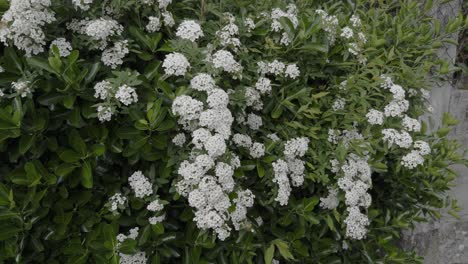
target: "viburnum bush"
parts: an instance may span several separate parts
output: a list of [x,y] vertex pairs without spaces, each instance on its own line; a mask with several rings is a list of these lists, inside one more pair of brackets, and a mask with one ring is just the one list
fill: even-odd
[[443,26],[426,14],[433,6],[415,1],[296,1],[94,0],[1,0],[0,40],[2,45],[0,85],[0,263],[405,263],[422,261],[414,252],[406,252],[398,247],[400,231],[440,214],[440,208],[449,207],[453,215],[459,207],[445,194],[456,175],[449,167],[453,163],[467,163],[457,151],[458,143],[447,138],[450,127],[458,122],[446,113],[441,128],[431,129],[420,117],[432,109],[428,103],[430,82],[449,72],[446,62],[438,60],[435,55],[447,36],[463,27],[464,17],[455,17]]

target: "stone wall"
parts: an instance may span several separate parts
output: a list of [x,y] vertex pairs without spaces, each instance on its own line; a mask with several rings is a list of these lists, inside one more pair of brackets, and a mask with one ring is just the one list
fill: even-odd
[[[420,255],[424,257],[424,263],[429,264],[468,264],[468,168],[460,166],[454,168],[459,174],[454,186],[451,191],[451,195],[456,198],[463,209],[459,214],[461,219],[457,219],[449,215],[445,215],[439,220],[424,224],[419,224],[414,230],[405,232],[403,237],[403,244],[406,249],[415,249]],[[431,103],[435,111],[424,118],[433,122],[435,128],[439,126],[443,113],[449,112],[457,118],[460,122],[453,131],[451,136],[459,140],[462,145],[464,150],[468,149],[468,90],[458,89],[467,86],[468,84],[449,79],[445,81],[436,82],[431,92]],[[456,16],[460,11],[464,0],[455,0],[445,4],[435,4],[432,13],[434,17],[440,21],[443,26],[449,18]],[[439,50],[439,56],[454,63],[457,56],[457,48],[453,45],[448,44]],[[459,35],[455,34],[450,37],[457,40]]]

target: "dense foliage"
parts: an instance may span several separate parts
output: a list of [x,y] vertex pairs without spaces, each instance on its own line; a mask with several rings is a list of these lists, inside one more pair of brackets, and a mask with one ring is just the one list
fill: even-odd
[[432,80],[450,72],[448,64],[435,58],[436,51],[445,42],[445,35],[463,28],[464,16],[455,17],[443,26],[426,14],[432,8],[430,0],[423,5],[416,1],[287,1],[147,0],[12,0],[1,2],[0,40],[2,44],[0,83],[0,263],[228,263],[416,263],[422,260],[412,252],[406,252],[396,246],[401,230],[440,214],[439,210],[447,207],[455,216],[458,206],[445,194],[456,175],[448,166],[466,162],[458,152],[458,143],[447,138],[451,126],[458,122],[444,114],[443,126],[434,130],[419,118],[431,108],[427,101]]

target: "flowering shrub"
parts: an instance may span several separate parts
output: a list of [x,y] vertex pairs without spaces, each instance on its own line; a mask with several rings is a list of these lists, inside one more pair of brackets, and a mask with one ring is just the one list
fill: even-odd
[[448,165],[467,162],[457,152],[457,143],[446,138],[456,119],[444,115],[443,126],[434,132],[419,117],[430,109],[428,102],[430,81],[444,73],[444,63],[433,58],[445,35],[460,28],[464,17],[454,18],[441,32],[425,14],[431,7],[419,5],[417,1],[356,1],[298,1],[292,4],[281,1],[251,1],[91,0],[12,0],[3,4],[0,37],[3,46],[0,79],[0,261],[27,263],[273,263],[282,262],[315,263],[350,263],[373,262],[411,263],[421,261],[414,253],[401,250],[396,244],[401,230],[426,219],[439,216],[439,209],[449,206],[454,215],[458,207],[445,193],[456,176]]

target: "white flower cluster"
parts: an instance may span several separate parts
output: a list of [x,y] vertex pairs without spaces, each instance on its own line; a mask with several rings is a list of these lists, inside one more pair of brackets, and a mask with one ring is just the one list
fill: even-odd
[[341,98],[337,98],[333,103],[332,105],[332,109],[335,111],[342,110],[344,109],[346,105],[346,101],[345,100]]
[[145,28],[149,33],[153,33],[159,31],[161,26],[161,23],[159,17],[151,16],[147,18],[149,19],[149,21]]
[[146,264],[147,262],[146,252],[138,252],[132,255],[120,253],[119,254],[120,259],[119,264]]
[[243,68],[240,63],[239,63],[235,60],[233,54],[226,50],[217,50],[212,56],[212,62],[214,67],[218,69],[221,69],[228,73],[234,74],[239,73],[241,72]]
[[70,43],[64,38],[58,38],[51,42],[50,48],[54,47],[53,46],[57,47],[58,50],[61,57],[65,57],[69,56],[72,50],[72,47]]
[[406,115],[404,115],[404,117],[402,120],[402,124],[405,130],[409,131],[418,132],[421,130],[421,123],[416,119],[411,118]]
[[345,202],[348,211],[348,215],[345,220],[346,226],[346,236],[358,240],[363,239],[366,235],[369,221],[366,215],[361,213],[361,207],[367,209],[371,204],[372,199],[370,195],[367,191],[371,188],[372,184],[371,177],[371,169],[367,161],[367,157],[362,158],[354,154],[350,154],[346,162],[340,168],[343,176],[338,179],[338,187],[345,192]]
[[328,187],[328,195],[329,196],[320,198],[320,207],[331,210],[335,209],[339,205],[339,201],[337,196],[338,194],[338,190],[334,188],[330,187]]
[[323,29],[327,34],[327,37],[331,44],[332,44],[336,41],[336,37],[339,25],[339,22],[337,17],[333,15],[329,15],[326,11],[319,9],[314,12],[317,14],[321,17],[321,25]]
[[116,212],[120,209],[123,209],[127,201],[127,198],[124,196],[120,192],[115,194],[109,198],[110,206],[110,211],[115,212]]
[[246,18],[244,22],[244,24],[247,28],[247,32],[250,32],[256,28],[256,25],[253,19],[251,18]]
[[17,82],[12,82],[12,87],[15,92],[22,97],[26,97],[33,92],[32,91],[29,81],[19,81]]
[[233,15],[229,13],[225,13],[225,17],[226,17],[229,23],[220,30],[217,31],[216,34],[222,46],[227,47],[229,46],[233,48],[235,52],[240,45],[240,41],[239,38],[235,37],[239,34],[239,29],[237,25],[234,23],[235,19]]
[[103,50],[106,48],[109,38],[115,36],[120,36],[123,31],[123,26],[119,24],[116,20],[108,18],[97,18],[99,19],[92,20],[83,25],[84,27],[83,32],[88,36],[95,40],[99,41],[99,49]]
[[257,62],[258,69],[259,75],[263,76],[268,74],[276,76],[283,76],[288,77],[292,79],[296,79],[300,74],[299,68],[298,68],[296,64],[290,64],[286,65],[286,64],[278,60],[273,60],[272,62],[268,62],[262,61]]
[[10,40],[16,48],[25,51],[26,56],[36,55],[44,51],[45,39],[45,35],[42,27],[55,21],[55,14],[49,8],[51,5],[51,0],[11,0],[9,3],[9,8],[3,15],[0,22],[0,41],[4,43],[7,47]]
[[384,121],[384,114],[378,110],[372,109],[366,114],[367,121],[372,125],[382,125]]
[[151,182],[145,177],[141,171],[135,171],[128,180],[131,188],[134,192],[135,193],[135,197],[140,198],[153,194],[153,191]]
[[135,88],[131,87],[127,85],[123,85],[119,87],[115,95],[115,98],[123,104],[127,106],[133,103],[139,102],[138,101],[138,96],[137,96]]
[[135,227],[131,229],[130,228],[128,236],[122,233],[116,236],[118,244],[122,243],[123,242],[127,239],[131,239],[136,240],[139,234],[139,227]]
[[389,104],[384,107],[384,113],[386,117],[402,117],[405,112],[409,109],[409,102],[405,98],[405,91],[400,85],[394,84],[390,77],[386,76],[381,76],[384,81],[381,86],[383,88],[389,90],[393,95],[393,100]]
[[172,140],[172,141],[174,144],[175,145],[181,147],[185,144],[186,140],[186,137],[184,133],[180,133],[176,135]]
[[[248,190],[242,190],[238,187],[237,198],[232,201],[229,197],[236,187],[233,177],[235,169],[240,165],[240,161],[228,152],[226,141],[231,136],[231,126],[234,120],[228,107],[229,96],[224,90],[217,88],[213,78],[207,74],[201,73],[192,78],[191,85],[193,89],[207,94],[206,101],[207,109],[204,108],[204,103],[187,95],[178,96],[172,103],[172,112],[179,117],[178,121],[191,135],[193,146],[193,150],[197,150],[197,154],[192,155],[189,159],[182,162],[179,167],[178,173],[182,178],[177,184],[177,192],[188,198],[189,203],[195,210],[195,216],[194,220],[200,229],[210,229],[216,232],[219,239],[224,240],[229,236],[232,229],[229,224],[229,220],[237,231],[246,220],[247,208],[253,205],[253,194]],[[259,156],[262,152],[262,146],[252,146],[253,154]],[[231,164],[223,162],[227,156],[231,156]],[[228,209],[235,203],[235,209],[232,213]]]
[[89,9],[91,4],[93,3],[93,0],[72,0],[73,5],[77,8],[81,9],[85,11]]
[[[280,32],[283,30],[283,26],[280,22],[280,19],[284,17],[290,20],[292,24],[294,29],[296,29],[299,23],[297,16],[298,11],[296,6],[293,4],[289,4],[286,11],[280,10],[282,9],[276,8],[272,9],[271,14],[270,16],[272,21],[271,24],[271,30],[274,32]],[[291,39],[287,32],[283,31],[279,43],[285,46],[289,45],[291,43]]]
[[115,90],[110,82],[106,81],[102,81],[95,84],[94,88],[95,92],[94,97],[105,101],[107,101],[97,107],[97,114],[98,118],[101,122],[110,121],[114,111],[115,101],[114,103],[110,100],[114,99],[127,106],[133,103],[138,102],[138,97],[136,91],[136,89],[127,85],[122,85]]
[[186,20],[181,23],[177,29],[176,34],[176,36],[180,38],[189,40],[193,42],[204,36],[203,32],[200,25],[195,21],[193,20]]
[[174,52],[175,53],[168,54],[164,60],[162,65],[164,69],[166,74],[170,76],[174,75],[175,76],[184,76],[187,72],[190,67],[190,64],[187,59],[184,55],[180,53]]
[[422,156],[430,154],[431,150],[429,144],[426,142],[422,141],[418,140],[420,141],[415,141],[413,145],[413,150],[404,156],[402,158],[401,164],[405,167],[409,169],[411,169],[415,168],[419,165],[422,165],[424,162],[424,157]]
[[274,177],[273,182],[278,184],[278,194],[274,201],[278,201],[283,206],[288,204],[289,197],[292,189],[291,184],[295,187],[301,186],[303,184],[304,180],[305,162],[298,158],[303,157],[308,149],[309,139],[305,137],[300,137],[298,138],[294,138],[286,142],[284,152],[285,160],[279,159],[272,164],[274,173]]
[[105,49],[102,54],[101,59],[101,60],[104,64],[105,65],[111,67],[112,69],[116,69],[117,67],[123,63],[123,59],[129,52],[128,46],[128,42],[129,41],[125,40],[124,41],[120,41],[116,42],[112,48]]
[[406,131],[403,130],[399,132],[398,130],[392,129],[383,129],[382,132],[383,136],[383,140],[389,144],[390,147],[394,144],[395,144],[402,148],[410,148],[413,142],[411,135]]

